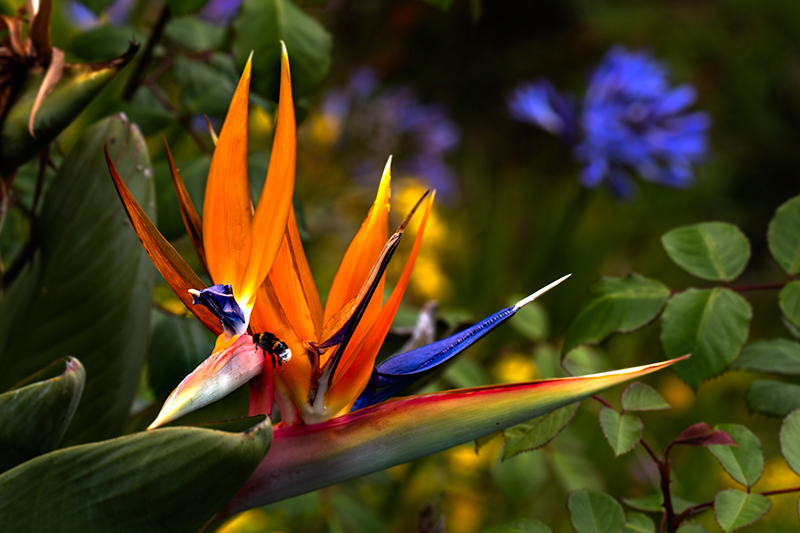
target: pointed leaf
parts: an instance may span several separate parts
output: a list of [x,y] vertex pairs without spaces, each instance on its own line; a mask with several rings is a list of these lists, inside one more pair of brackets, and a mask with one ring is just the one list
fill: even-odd
[[670,405],[666,403],[656,390],[649,385],[639,382],[635,382],[628,386],[624,391],[621,398],[621,406],[624,411],[648,411],[670,409]]
[[667,304],[662,320],[661,341],[666,356],[673,356],[691,353],[691,358],[675,366],[674,369],[681,379],[696,390],[702,382],[718,375],[738,356],[747,337],[752,310],[748,302],[739,295],[728,289],[721,288],[707,289],[698,289],[690,288],[684,292],[673,296]]
[[749,494],[738,490],[728,489],[718,492],[714,501],[716,520],[720,527],[727,533],[754,523],[763,517],[769,510],[772,502],[765,496],[758,494]]
[[397,399],[366,408],[319,424],[287,426],[276,429],[274,442],[268,460],[262,463],[241,491],[216,518],[221,518],[240,511],[321,488],[342,481],[397,465],[480,437],[547,413],[592,395],[615,384],[639,377],[674,363],[671,361],[598,375],[458,390]]
[[792,281],[785,286],[781,291],[779,295],[779,306],[784,316],[796,327],[800,327],[800,281]]
[[735,480],[748,488],[753,486],[761,477],[764,467],[764,456],[760,440],[745,426],[737,424],[718,424],[714,428],[724,431],[731,436],[738,446],[724,445],[712,445],[707,448],[719,461],[724,470]]
[[601,426],[606,439],[617,457],[626,453],[633,449],[641,438],[643,426],[641,421],[638,417],[622,414],[613,409],[604,406],[600,411],[599,416]]
[[549,443],[567,426],[574,416],[579,406],[579,402],[562,408],[522,424],[516,425],[503,431],[505,442],[502,458],[506,460],[520,453],[535,450]]
[[538,520],[529,518],[525,518],[523,519],[519,519],[500,526],[494,527],[484,531],[483,533],[552,533],[552,530],[546,525]]
[[800,274],[800,196],[796,196],[783,204],[779,207],[769,225],[767,237],[769,249],[773,257],[780,267],[790,275]]
[[209,519],[236,491],[266,454],[271,440],[271,426],[268,419],[244,433],[232,433],[188,427],[162,429],[56,451],[30,461],[0,476],[0,530],[22,533],[52,532],[119,533],[134,531],[146,531],[154,533],[194,533],[203,527]]
[[783,338],[768,340],[761,340],[745,346],[740,357],[735,361],[732,367],[763,372],[771,372],[786,375],[800,375],[800,343]]
[[582,343],[599,343],[614,332],[630,332],[645,326],[657,317],[669,297],[669,289],[661,283],[636,274],[630,274],[624,278],[604,278],[591,286],[588,298],[576,318],[568,328],[563,349],[564,354]]
[[568,499],[568,506],[570,517],[570,521],[577,533],[622,533],[625,525],[625,516],[621,505],[607,494],[586,489],[571,492]]
[[151,263],[131,229],[108,174],[102,147],[107,144],[133,193],[150,209],[153,204],[152,172],[145,142],[137,128],[118,115],[100,122],[86,131],[63,162],[42,206],[39,229],[39,251],[32,262],[9,289],[0,303],[0,389],[8,386],[55,360],[70,354],[79,354],[87,376],[83,397],[65,438],[68,444],[118,435],[129,411],[135,392],[147,342],[154,271]]
[[656,533],[655,525],[651,518],[641,513],[627,513],[626,516],[625,533]]
[[756,380],[751,385],[746,395],[746,401],[749,409],[752,411],[760,412],[770,416],[783,417],[787,415],[794,410],[800,408],[800,386],[794,384],[777,381],[765,380]]
[[85,371],[80,362],[72,357],[68,357],[55,362],[46,369],[26,381],[24,385],[18,386],[0,395],[0,473],[37,456],[55,449],[61,440],[77,408],[85,383]]
[[712,429],[706,422],[701,422],[690,426],[686,429],[669,444],[668,449],[675,445],[685,445],[697,447],[703,447],[716,444],[735,445],[735,441],[725,431]]
[[735,225],[719,222],[708,222],[674,229],[663,235],[661,240],[667,254],[676,264],[689,273],[702,279],[728,282],[737,278],[745,268],[750,255],[750,245],[745,235]]
[[789,465],[796,474],[800,475],[800,410],[795,410],[784,419],[780,433],[780,444],[781,452]]

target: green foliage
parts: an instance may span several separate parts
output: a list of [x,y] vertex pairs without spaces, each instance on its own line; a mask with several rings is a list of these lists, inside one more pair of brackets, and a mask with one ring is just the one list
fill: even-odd
[[[537,301],[534,301],[517,311],[513,317],[509,320],[509,324],[517,331],[532,341],[543,341],[548,338],[550,331],[549,319],[543,305]],[[516,295],[512,298],[509,298],[508,305],[513,305],[518,301],[522,299],[523,295]]]
[[535,450],[545,445],[555,438],[573,418],[579,406],[579,402],[570,405],[504,430],[505,445],[503,452],[503,461],[520,453]]
[[661,240],[667,254],[676,264],[689,273],[702,279],[728,282],[737,278],[745,268],[750,255],[750,245],[744,234],[735,225],[719,222],[710,222],[674,229],[663,235]]
[[800,327],[800,281],[792,281],[785,286],[781,291],[779,297],[779,306],[784,316],[796,327]]
[[184,102],[190,112],[218,116],[224,116],[236,87],[238,79],[230,59],[217,55],[213,55],[208,64],[180,58],[176,60],[173,73],[184,89]]
[[105,61],[125,53],[131,42],[142,43],[146,41],[146,36],[129,26],[102,25],[78,34],[68,43],[67,50],[87,62]]
[[56,448],[60,442],[74,414],[83,391],[86,376],[84,368],[76,358],[68,357],[55,362],[47,368],[6,392],[0,395],[0,473],[26,461]]
[[756,371],[777,373],[785,375],[800,375],[800,343],[787,339],[780,338],[769,340],[763,340],[752,343],[745,346],[740,357],[733,363],[732,368],[744,369]]
[[685,354],[693,354],[690,358],[675,365],[673,370],[692,388],[697,389],[701,382],[719,375],[739,354],[746,339],[752,312],[750,305],[743,297],[726,288],[702,289],[691,288],[672,297],[665,308],[662,322],[661,339],[665,355],[670,358],[678,357]]
[[570,520],[577,533],[622,533],[625,526],[625,516],[622,508],[618,502],[606,494],[586,489],[571,492],[568,501],[568,507],[570,515]]
[[749,494],[738,490],[728,489],[717,493],[714,502],[714,507],[717,523],[727,533],[744,527],[757,521],[770,510],[771,504],[769,498],[759,494]]
[[193,16],[185,16],[171,19],[167,24],[165,30],[166,37],[173,42],[190,50],[197,52],[216,49],[221,44],[224,37],[224,29],[210,24],[205,21]]
[[800,475],[800,410],[794,410],[784,420],[780,433],[780,444],[781,452],[789,465],[796,474]]
[[661,283],[636,274],[630,274],[624,278],[604,278],[591,286],[588,299],[567,331],[563,349],[565,353],[583,343],[599,343],[614,332],[630,332],[645,326],[657,317],[669,296],[669,289]]
[[769,225],[767,237],[770,252],[775,260],[787,274],[794,275],[800,272],[800,195],[782,204],[776,211],[774,216]]
[[88,129],[64,161],[45,199],[41,214],[36,252],[30,264],[8,290],[0,303],[0,388],[7,387],[48,364],[69,354],[79,355],[87,376],[83,397],[65,439],[70,444],[119,435],[136,391],[138,376],[145,352],[154,269],[130,225],[111,181],[103,154],[103,146],[107,146],[128,186],[152,217],[154,205],[152,171],[146,146],[138,129],[116,115]]
[[615,410],[604,406],[599,413],[599,419],[603,432],[615,455],[617,457],[631,451],[636,445],[641,437],[642,433],[643,425],[640,419],[626,414],[621,414]]
[[670,409],[670,405],[666,403],[656,390],[649,385],[639,382],[634,382],[627,387],[623,392],[621,399],[621,405],[623,410],[628,411],[649,411]]
[[244,433],[230,433],[198,428],[167,428],[55,451],[32,460],[0,476],[0,530],[27,533],[46,531],[55,533],[92,532],[104,533],[142,531],[170,533],[195,533],[233,496],[261,461],[269,448],[272,438],[271,424],[266,420]]
[[484,531],[484,533],[552,533],[552,530],[548,526],[536,519],[524,518],[526,519],[519,519],[500,526],[494,527]]
[[746,394],[746,401],[747,405],[750,410],[777,417],[784,417],[792,411],[796,409],[800,408],[800,386],[794,384],[776,381],[764,380],[756,380],[751,385]]
[[761,443],[757,436],[744,426],[737,424],[718,424],[715,428],[724,431],[730,435],[738,446],[722,445],[712,445],[707,448],[719,461],[724,470],[737,482],[749,488],[756,484],[761,477],[764,467],[764,456]]
[[656,531],[654,522],[645,514],[632,512],[626,514],[625,533],[655,533]]

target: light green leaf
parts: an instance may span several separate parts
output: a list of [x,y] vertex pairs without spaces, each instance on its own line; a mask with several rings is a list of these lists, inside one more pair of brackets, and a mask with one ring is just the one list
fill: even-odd
[[795,410],[784,419],[780,433],[780,444],[781,452],[789,465],[796,474],[800,475],[800,410]]
[[628,415],[622,415],[615,410],[604,406],[600,411],[599,416],[600,424],[604,434],[616,457],[624,454],[633,449],[641,437],[643,426],[639,418]]
[[800,281],[792,281],[785,286],[781,291],[779,295],[779,306],[784,316],[796,327],[800,327]]
[[763,413],[771,416],[784,417],[794,410],[800,408],[800,386],[794,384],[777,381],[765,380],[756,380],[751,385],[746,395],[746,402],[750,410]]
[[306,95],[319,85],[330,67],[331,38],[327,31],[313,18],[307,15],[289,0],[245,0],[239,16],[234,25],[235,29],[233,52],[238,64],[243,65],[254,50],[252,87],[259,93],[277,102],[279,92],[281,40],[286,43],[291,67],[293,93],[296,99]]
[[605,372],[611,369],[608,360],[600,350],[594,347],[586,345],[581,345],[567,352],[563,359],[562,364],[569,374],[575,376],[592,374]]
[[159,429],[106,441],[67,448],[41,456],[0,475],[0,530],[18,533],[73,533],[125,533],[144,530],[150,533],[196,533],[234,495],[264,457],[272,440],[271,424],[266,420],[242,434],[187,427]]
[[780,267],[790,275],[800,274],[800,196],[796,196],[783,204],[779,207],[769,225],[767,237],[770,252]]
[[667,254],[676,264],[689,273],[702,279],[717,281],[732,281],[742,273],[750,257],[750,245],[745,235],[735,225],[719,222],[709,222],[674,229],[663,235],[661,240]]
[[671,407],[660,395],[654,388],[646,384],[639,382],[634,382],[627,387],[623,392],[621,399],[621,406],[624,411],[648,411],[670,409]]
[[579,406],[579,402],[575,403],[529,421],[504,430],[505,445],[503,453],[503,461],[520,453],[535,450],[547,444],[558,435],[574,416]]
[[764,516],[770,510],[771,502],[768,497],[758,494],[749,494],[738,490],[728,489],[718,492],[714,501],[714,506],[717,523],[727,533],[754,523]]
[[525,518],[512,521],[512,522],[483,531],[485,533],[552,533],[552,530],[546,525],[538,520],[529,518]]
[[627,513],[626,516],[625,533],[655,533],[655,524],[648,516],[641,513]]
[[657,317],[669,297],[669,289],[661,283],[636,274],[630,274],[624,278],[604,278],[592,285],[589,290],[588,298],[578,315],[567,330],[563,351],[568,352],[573,348],[584,343],[599,343],[614,332],[630,332],[645,326]]
[[663,495],[660,491],[646,496],[635,498],[621,498],[623,502],[630,507],[637,510],[647,512],[660,512],[663,507]]
[[[546,311],[543,305],[539,301],[534,301],[521,309],[509,320],[509,324],[518,332],[534,342],[546,340],[549,334],[550,328],[549,319]],[[508,305],[512,306],[525,296],[517,294],[508,300]]]
[[11,286],[0,303],[0,389],[7,387],[48,364],[69,354],[78,354],[86,370],[87,380],[81,402],[64,439],[66,443],[86,442],[119,434],[135,394],[148,336],[154,268],[131,227],[110,177],[103,153],[106,143],[119,172],[143,207],[153,217],[154,200],[151,168],[145,142],[137,128],[120,116],[113,116],[88,129],[78,141],[63,163],[45,199],[39,221],[38,248],[32,263]]
[[7,392],[0,394],[0,473],[35,457],[53,450],[58,446],[77,408],[85,383],[85,370],[77,359],[69,357],[57,361],[48,367]]
[[622,533],[625,525],[625,519],[622,507],[619,503],[607,494],[593,491],[586,489],[571,492],[568,499],[568,507],[570,515],[570,520],[577,533]]
[[175,43],[194,51],[204,51],[217,48],[221,44],[225,31],[223,27],[214,26],[203,20],[197,17],[191,16],[184,16],[171,19],[167,24],[165,28],[165,33],[166,37]]
[[764,456],[760,440],[747,427],[737,424],[717,424],[714,429],[726,431],[739,446],[719,445],[711,445],[707,448],[719,461],[724,470],[737,482],[747,487],[752,487],[760,479],[764,466]]
[[763,372],[769,372],[787,375],[800,375],[800,343],[783,338],[758,341],[745,346],[740,357],[733,363],[732,368],[744,369]]
[[673,368],[681,379],[696,390],[703,381],[719,375],[738,356],[747,337],[752,310],[748,302],[739,295],[730,290],[722,288],[706,289],[697,289],[691,288],[672,297],[667,304],[662,321],[661,341],[665,353],[669,358],[691,353],[692,357],[676,364]]
[[708,533],[708,530],[699,524],[689,523],[688,524],[684,522],[678,529],[676,533]]

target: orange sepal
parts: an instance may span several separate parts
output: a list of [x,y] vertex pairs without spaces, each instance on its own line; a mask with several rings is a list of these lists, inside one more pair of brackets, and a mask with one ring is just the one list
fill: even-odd
[[106,146],[105,155],[110,172],[118,193],[136,233],[154,264],[175,293],[192,313],[210,330],[216,334],[222,333],[222,327],[219,320],[206,307],[199,305],[192,305],[192,297],[188,290],[192,289],[203,290],[206,286],[156,228],[139,205],[128,189],[115,168]]

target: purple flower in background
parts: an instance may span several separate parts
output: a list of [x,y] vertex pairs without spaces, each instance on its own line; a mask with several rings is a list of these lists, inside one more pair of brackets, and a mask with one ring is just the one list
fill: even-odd
[[634,171],[644,180],[673,187],[685,188],[693,183],[693,165],[703,160],[708,151],[707,135],[711,120],[706,113],[686,113],[697,97],[690,85],[670,86],[667,68],[646,51],[632,52],[622,47],[614,47],[592,73],[580,110],[575,111],[567,99],[560,95],[546,79],[520,86],[509,98],[509,107],[513,118],[536,125],[560,137],[567,143],[573,145],[573,155],[583,166],[581,182],[592,189],[605,181],[618,197],[630,199],[637,189],[628,172]]
[[242,3],[242,0],[209,0],[200,11],[200,17],[212,24],[219,26],[224,26],[228,24],[237,13]]

